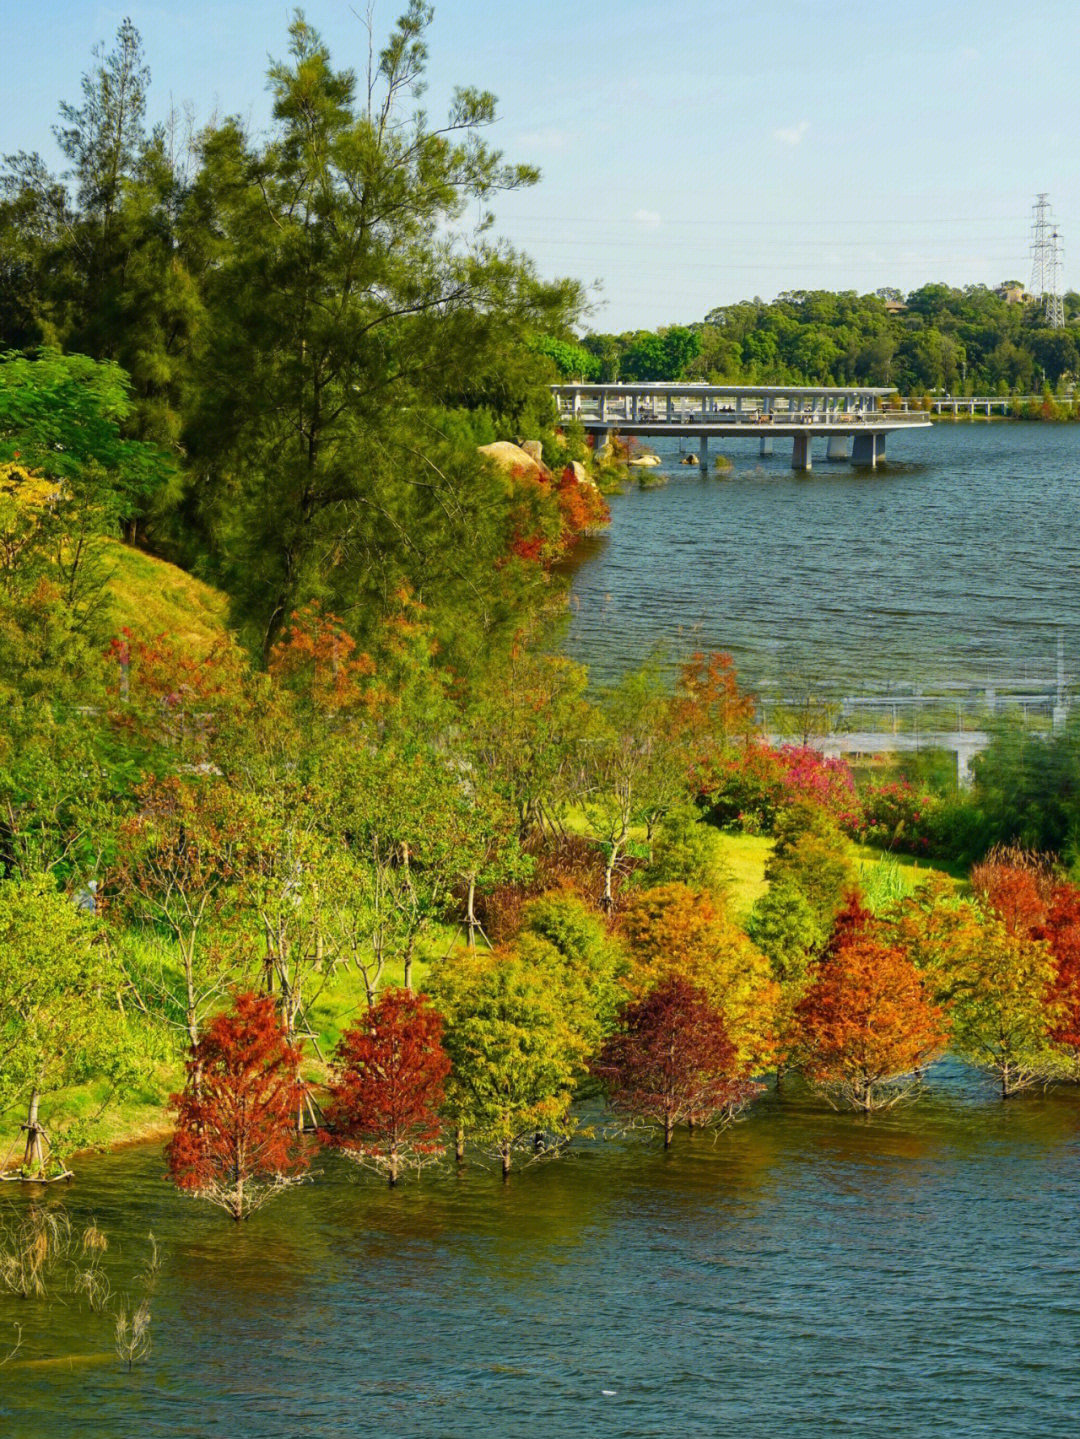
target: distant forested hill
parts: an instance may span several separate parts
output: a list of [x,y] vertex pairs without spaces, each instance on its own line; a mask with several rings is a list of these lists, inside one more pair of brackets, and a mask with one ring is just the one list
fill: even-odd
[[1021,296],[1021,286],[955,288],[931,283],[905,296],[895,289],[868,295],[823,291],[788,291],[769,303],[757,298],[711,310],[700,324],[626,333],[587,335],[574,356],[553,354],[557,364],[572,358],[586,378],[601,380],[691,379],[734,383],[895,385],[906,394],[945,389],[952,393],[1030,393],[1071,383],[1080,371],[1080,294],[1065,296],[1065,328],[1047,328],[1042,304]]

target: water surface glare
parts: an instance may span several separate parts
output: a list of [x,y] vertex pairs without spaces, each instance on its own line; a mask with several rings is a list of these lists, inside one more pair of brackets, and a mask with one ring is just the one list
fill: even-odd
[[891,682],[979,681],[1029,669],[1045,677],[1053,671],[1057,626],[1064,626],[1072,666],[1080,665],[1080,558],[1075,547],[1080,495],[1080,425],[956,424],[944,422],[932,429],[891,435],[888,465],[875,473],[815,457],[811,475],[790,470],[790,442],[776,440],[774,456],[760,459],[751,441],[720,441],[713,447],[734,461],[729,476],[680,466],[677,441],[657,441],[669,484],[642,492],[635,482],[611,501],[613,521],[609,534],[587,544],[573,573],[574,614],[567,648],[604,678],[638,662],[656,641],[731,650],[747,683],[757,686],[798,678],[881,686]]
[[93,1215],[110,1236],[120,1289],[143,1260],[145,1231],[152,1227],[167,1255],[153,1314],[154,1353],[129,1376],[110,1356],[111,1327],[58,1288],[49,1303],[0,1298],[0,1347],[15,1320],[24,1326],[24,1348],[0,1373],[0,1431],[6,1436],[333,1436],[635,1436],[931,1436],[1073,1436],[1080,1379],[1080,1288],[1077,1259],[1080,1093],[1027,1096],[1002,1105],[968,1072],[946,1063],[922,1103],[868,1123],[803,1102],[765,1100],[749,1120],[715,1141],[680,1137],[672,1156],[635,1141],[590,1145],[560,1161],[519,1172],[505,1190],[490,1169],[431,1176],[394,1194],[331,1159],[318,1183],[291,1192],[240,1227],[174,1194],[162,1180],[160,1149],[144,1148],[84,1161],[64,1199],[77,1222]]

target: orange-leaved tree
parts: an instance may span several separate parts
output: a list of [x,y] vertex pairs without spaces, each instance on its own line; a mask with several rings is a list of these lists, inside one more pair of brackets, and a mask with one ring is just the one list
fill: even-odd
[[296,1127],[304,1092],[299,1075],[300,1051],[288,1038],[276,1014],[274,999],[243,992],[236,996],[232,1009],[213,1018],[190,1056],[186,1089],[171,1099],[178,1127],[165,1152],[170,1174],[179,1190],[214,1203],[239,1221],[283,1189],[300,1181],[309,1163],[309,1151]]
[[946,1033],[943,1011],[932,1000],[922,977],[901,948],[883,942],[873,915],[852,895],[836,917],[830,940],[816,966],[808,990],[796,1007],[797,1044],[801,1065],[809,1080],[831,1098],[866,1112],[889,1106],[911,1092],[926,1065],[943,1051]]
[[973,893],[1003,922],[1008,934],[1027,937],[1043,922],[1052,882],[1048,859],[1039,853],[1016,846],[996,846],[971,871],[970,880]]
[[274,681],[289,688],[310,708],[321,713],[337,714],[364,707],[373,701],[373,690],[369,683],[375,667],[369,655],[360,651],[340,619],[331,613],[324,613],[315,601],[293,613],[269,652],[268,670]]
[[675,694],[674,718],[686,741],[692,764],[692,776],[697,793],[709,793],[715,787],[724,760],[736,747],[747,748],[756,727],[756,697],[740,689],[732,657],[726,653],[697,651],[681,666]]
[[1049,1002],[1054,1011],[1050,1033],[1052,1040],[1063,1049],[1075,1070],[1080,1068],[1080,888],[1061,881],[1053,886],[1048,897],[1045,918],[1036,935],[1045,941],[1053,957],[1056,972],[1050,987]]

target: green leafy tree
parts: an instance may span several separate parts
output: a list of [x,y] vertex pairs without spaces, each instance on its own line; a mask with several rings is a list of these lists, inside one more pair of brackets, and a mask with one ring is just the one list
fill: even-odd
[[114,523],[130,521],[168,477],[172,468],[166,456],[154,445],[124,437],[123,429],[132,412],[129,378],[114,362],[96,361],[84,355],[41,351],[33,358],[9,352],[0,356],[0,461],[18,459],[22,465],[61,483],[56,501],[70,528],[72,512],[88,516],[96,530],[108,530]]
[[146,108],[150,76],[137,29],[128,18],[119,26],[113,48],[95,47],[92,67],[82,76],[80,104],[62,103],[55,137],[68,166],[61,179],[50,174],[39,154],[6,155],[0,185],[0,274],[22,282],[24,298],[4,327],[2,342],[22,348],[42,340],[122,365],[133,380],[132,424],[140,435],[171,446],[178,437],[181,397],[191,339],[202,312],[196,275],[206,262],[207,243],[187,212],[187,185],[182,128],[174,111],[166,124],[146,130]]
[[772,884],[785,883],[798,889],[810,904],[816,921],[824,932],[829,928],[847,893],[855,886],[855,871],[850,856],[850,845],[829,815],[817,805],[800,800],[782,812],[775,825],[776,842],[766,866],[766,877]]
[[[680,721],[680,707],[670,693],[658,663],[653,660],[603,692],[594,713],[594,726],[586,744],[581,779],[581,805],[592,837],[601,845],[606,859],[601,904],[610,912],[615,906],[614,879],[637,849],[641,858],[650,858],[652,838],[657,826],[673,809],[689,800],[691,757],[687,731]],[[644,830],[644,847],[633,831]]]
[[235,903],[249,838],[247,818],[234,792],[220,781],[168,778],[141,787],[138,811],[121,826],[110,884],[114,897],[110,909],[121,920],[140,922],[168,937],[173,952],[152,972],[144,970],[138,981],[152,988],[152,997],[181,1025],[192,1053],[197,1049],[206,1015],[230,983],[233,946],[225,928]]
[[1051,1042],[1050,1034],[1061,1015],[1060,1003],[1052,996],[1057,970],[1052,952],[1046,943],[1008,930],[1003,921],[995,917],[986,917],[978,944],[959,957],[953,973],[950,1011],[952,1048],[960,1057],[995,1076],[1003,1100],[1030,1086],[1065,1074],[1065,1060]]
[[61,1090],[90,1078],[106,1079],[116,1086],[129,1081],[138,1070],[139,1054],[117,1001],[123,980],[98,924],[45,878],[0,881],[0,1105],[7,1108],[18,1102],[25,1106],[25,1147],[20,1172],[24,1178],[44,1178],[62,1164],[56,1145],[60,1136],[46,1131],[43,1105]]
[[549,967],[539,969],[510,952],[474,953],[468,959],[458,957],[440,967],[431,983],[433,998],[447,1019],[443,1043],[453,1065],[447,1088],[447,1111],[456,1129],[459,1161],[463,1156],[466,1133],[495,1152],[505,1179],[509,1176],[515,1152],[525,1149],[534,1154],[556,1150],[574,1131],[570,1110],[574,1076],[584,1062],[586,1046],[582,1035],[573,1028],[565,991]]

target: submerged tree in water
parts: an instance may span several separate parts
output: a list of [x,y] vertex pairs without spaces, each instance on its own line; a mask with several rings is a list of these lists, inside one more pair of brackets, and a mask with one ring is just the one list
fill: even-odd
[[804,1073],[826,1094],[865,1112],[888,1107],[912,1091],[926,1066],[945,1049],[945,1024],[942,1010],[933,1003],[922,977],[901,949],[882,942],[873,916],[852,896],[838,915],[828,945],[812,973],[809,987],[795,1009],[796,1044]]
[[120,1085],[137,1069],[137,1047],[115,1000],[122,980],[99,926],[46,878],[38,878],[0,881],[0,1107],[23,1105],[25,1144],[19,1177],[38,1181],[58,1175],[65,1169],[46,1131],[45,1102],[58,1091],[96,1076]]
[[180,1190],[219,1206],[238,1222],[283,1189],[301,1180],[310,1160],[309,1150],[298,1131],[297,1118],[305,1094],[299,1076],[300,1051],[290,1042],[276,1014],[274,999],[246,993],[237,996],[231,1011],[217,1016],[208,1026],[188,1061],[188,1082],[184,1092],[172,1098],[178,1128],[165,1152],[171,1177]]
[[439,1109],[451,1063],[441,1044],[442,1016],[430,1006],[426,996],[395,988],[382,994],[359,1025],[343,1034],[334,1057],[337,1068],[326,1113],[329,1142],[348,1158],[386,1173],[390,1187],[397,1184],[403,1167],[421,1167],[441,1156]]
[[607,1040],[591,1069],[604,1084],[614,1110],[661,1127],[665,1148],[670,1146],[677,1124],[717,1128],[729,1123],[757,1091],[729,1036],[723,1015],[711,1004],[704,990],[676,976],[666,979],[641,1000],[626,1005],[618,1031]]

